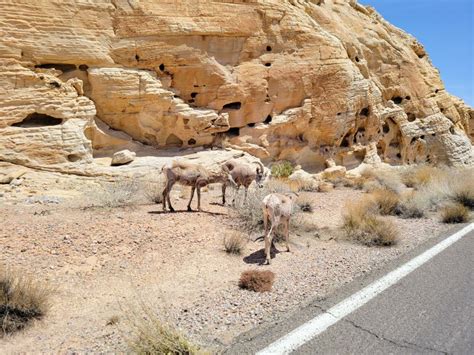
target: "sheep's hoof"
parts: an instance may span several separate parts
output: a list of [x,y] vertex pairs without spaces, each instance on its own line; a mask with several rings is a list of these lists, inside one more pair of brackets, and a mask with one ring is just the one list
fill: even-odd
[[187,209],[188,212],[192,212],[192,210],[190,206],[188,206]]
[[170,207],[169,210],[171,212],[175,212],[174,208],[172,207]]

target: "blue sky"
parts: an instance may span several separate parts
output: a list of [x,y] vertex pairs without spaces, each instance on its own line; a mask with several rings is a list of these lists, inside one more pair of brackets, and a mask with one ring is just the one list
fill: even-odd
[[474,26],[473,22],[474,0],[359,0],[360,4],[373,6],[383,17],[391,23],[416,37],[425,47],[435,67],[439,69],[447,90],[451,93],[461,98],[467,103],[474,107],[474,59],[473,55],[474,39]]

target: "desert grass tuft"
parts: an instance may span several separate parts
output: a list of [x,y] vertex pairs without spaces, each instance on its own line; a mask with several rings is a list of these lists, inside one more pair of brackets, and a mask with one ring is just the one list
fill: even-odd
[[377,211],[377,207],[373,200],[369,198],[353,203],[351,203],[346,206],[346,210],[343,216],[343,230],[346,238],[363,244],[369,246],[388,246],[396,243],[398,236],[398,231],[395,225],[390,221],[382,218],[376,215]]
[[441,209],[441,218],[442,222],[447,223],[465,223],[470,220],[469,211],[466,207],[458,203],[453,204],[449,204],[445,206]]
[[400,201],[400,198],[398,194],[386,188],[376,189],[370,194],[377,206],[381,215],[396,215]]
[[314,208],[314,204],[310,196],[306,195],[300,195],[297,200],[297,205],[302,212],[306,212],[309,213],[313,212]]
[[229,235],[224,237],[223,242],[225,251],[229,254],[240,255],[242,252],[247,241],[246,238],[239,232],[235,231]]
[[25,276],[16,271],[4,269],[0,267],[0,327],[1,331],[0,335],[5,334],[9,334],[22,329],[35,319],[41,319],[46,313],[49,307],[49,301],[53,291],[48,284],[34,280],[30,277]]
[[275,275],[273,272],[267,270],[265,271],[251,270],[247,270],[242,273],[239,282],[239,287],[241,288],[250,290],[256,292],[270,292],[274,281]]
[[141,354],[145,355],[152,354],[201,354],[205,353],[196,345],[189,340],[175,328],[163,322],[158,316],[148,309],[144,315],[129,322],[130,330],[131,335],[126,338],[130,351],[136,354]]

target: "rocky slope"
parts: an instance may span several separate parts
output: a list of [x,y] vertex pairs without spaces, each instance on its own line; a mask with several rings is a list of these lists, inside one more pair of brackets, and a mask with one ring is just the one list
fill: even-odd
[[91,164],[94,154],[107,154],[124,147],[140,151],[143,143],[159,149],[220,146],[242,149],[266,161],[291,160],[309,170],[321,170],[331,161],[351,168],[363,161],[376,162],[380,158],[390,163],[443,162],[458,165],[473,164],[474,155],[471,143],[474,110],[447,92],[422,45],[414,38],[386,22],[374,9],[362,6],[353,0],[273,0],[141,1],[104,0],[95,2],[83,1],[40,2],[22,1],[2,5],[0,9],[0,76],[0,160],[33,167],[66,171]]

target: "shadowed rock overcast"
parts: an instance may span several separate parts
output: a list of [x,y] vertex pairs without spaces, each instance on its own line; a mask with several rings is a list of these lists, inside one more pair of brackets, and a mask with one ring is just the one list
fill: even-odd
[[94,2],[33,3],[29,1],[3,5],[0,11],[0,29],[3,33],[0,54],[2,82],[0,89],[0,160],[36,168],[90,174],[94,156],[108,155],[124,147],[138,152],[147,144],[158,148],[227,147],[241,149],[267,162],[287,159],[314,173],[333,163],[351,168],[362,162],[373,163],[382,160],[393,164],[423,162],[469,165],[473,162],[472,133],[473,109],[447,92],[424,47],[413,37],[389,24],[372,8],[363,6],[353,0],[229,1],[110,1]]

